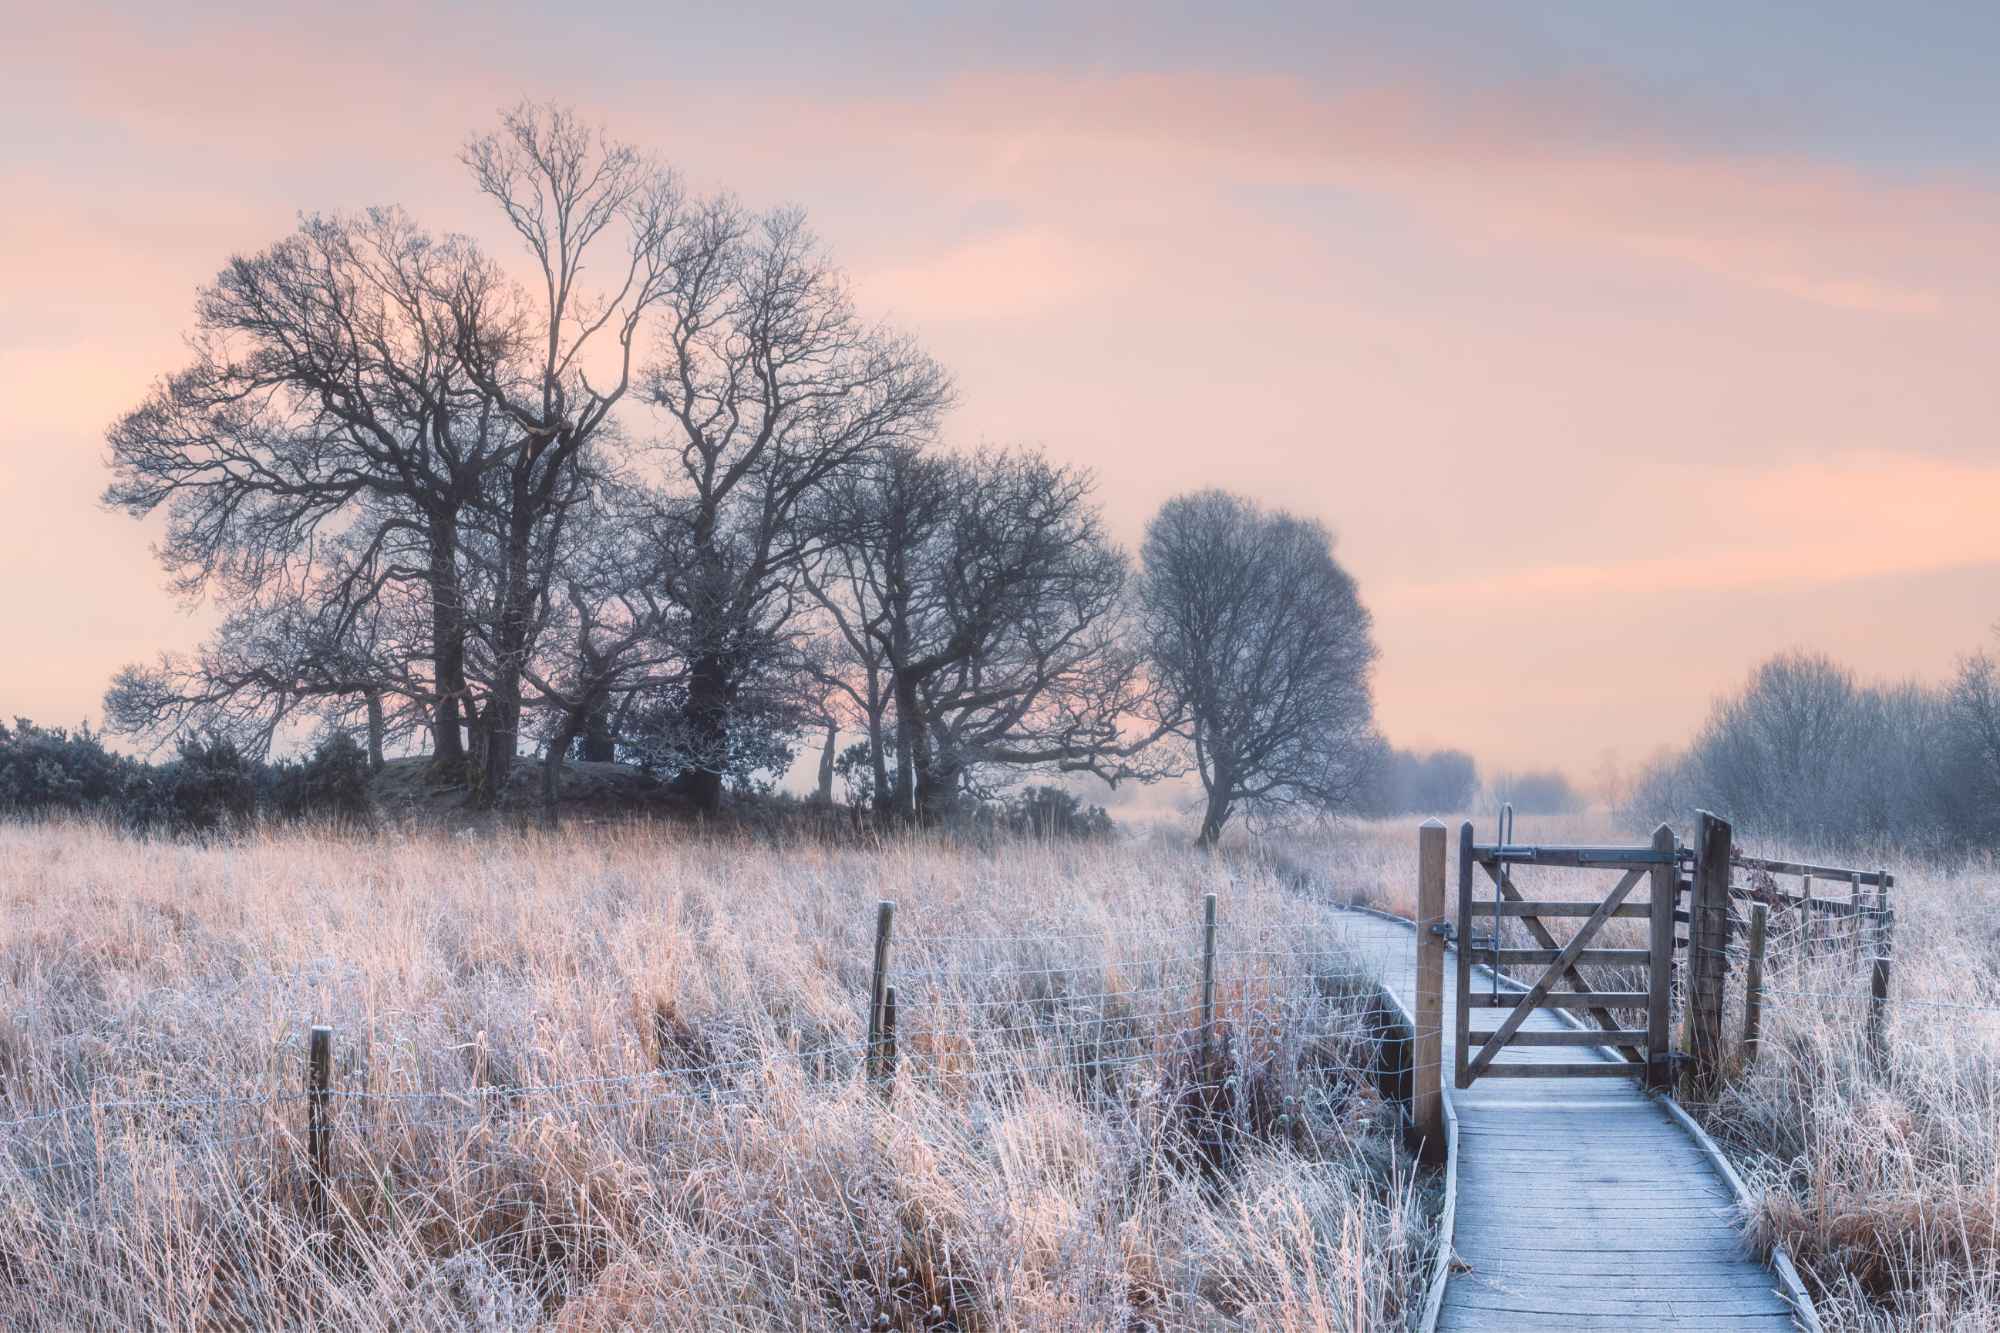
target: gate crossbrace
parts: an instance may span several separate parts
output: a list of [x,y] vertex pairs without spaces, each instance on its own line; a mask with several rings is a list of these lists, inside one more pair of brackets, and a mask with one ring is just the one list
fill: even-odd
[[[1491,863],[1481,862],[1483,868],[1510,901],[1524,901],[1520,892],[1512,883],[1504,864],[1497,866]],[[1559,948],[1553,934],[1537,917],[1525,916],[1519,919],[1545,950]],[[1609,1009],[1591,1008],[1587,1012],[1601,1029],[1616,1030],[1621,1026]],[[1593,989],[1572,966],[1566,970],[1565,978],[1576,992],[1587,992]],[[1645,1063],[1645,1054],[1635,1047],[1618,1047],[1620,1054],[1630,1063]],[[1499,924],[1497,917],[1493,927],[1497,935]]]
[[1557,958],[1510,1012],[1497,1030],[1492,1033],[1468,1066],[1468,1075],[1474,1078],[1485,1072],[1499,1052],[1560,978],[1572,973],[1575,959],[1641,879],[1649,876],[1649,870],[1642,867],[1626,872],[1612,891],[1579,928]]

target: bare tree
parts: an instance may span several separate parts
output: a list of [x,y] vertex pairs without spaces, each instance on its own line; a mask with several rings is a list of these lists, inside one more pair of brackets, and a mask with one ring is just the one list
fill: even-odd
[[736,747],[730,735],[752,701],[784,695],[777,668],[806,658],[800,569],[818,548],[818,534],[800,519],[804,503],[816,490],[890,446],[926,440],[951,396],[945,373],[909,341],[861,322],[839,274],[828,264],[796,211],[756,217],[721,203],[702,214],[695,260],[679,270],[666,298],[657,358],[647,376],[647,394],[668,426],[660,447],[671,475],[663,508],[674,519],[672,572],[664,592],[686,614],[691,670],[672,743],[682,752],[676,786],[704,809],[715,808]]
[[1334,559],[1326,527],[1213,489],[1171,499],[1149,524],[1142,550],[1141,615],[1163,718],[1174,723],[1189,743],[1206,798],[1198,845],[1213,846],[1233,811],[1272,812],[1294,807],[1333,810],[1351,801],[1372,757],[1373,737],[1369,676],[1376,655],[1369,616],[1359,599],[1355,583]]
[[109,431],[114,476],[105,499],[139,516],[164,507],[168,526],[159,553],[181,592],[218,594],[226,604],[305,602],[315,590],[315,560],[329,543],[346,548],[352,569],[396,568],[413,547],[430,614],[428,657],[437,753],[447,760],[463,755],[459,725],[466,634],[458,557],[460,522],[498,448],[487,428],[489,403],[456,365],[451,292],[467,304],[498,284],[491,267],[466,244],[435,241],[393,210],[349,218],[307,218],[295,234],[255,257],[235,259],[199,298],[193,365],[168,379]]
[[[109,501],[138,516],[165,507],[169,523],[160,554],[182,592],[218,594],[224,603],[310,601],[325,547],[337,542],[370,597],[415,587],[426,611],[425,679],[411,686],[431,709],[434,750],[441,764],[463,773],[469,721],[487,795],[498,798],[518,744],[521,675],[548,592],[554,526],[595,441],[633,381],[634,337],[683,264],[683,203],[672,177],[629,148],[606,142],[560,109],[523,106],[505,115],[499,133],[471,143],[464,161],[525,242],[543,278],[540,292],[522,291],[467,240],[434,238],[394,210],[304,220],[296,233],[255,257],[235,259],[200,297],[193,362],[112,427]],[[587,256],[611,275],[602,289],[582,285]]]
[[1952,780],[1947,784],[1949,816],[1961,843],[1989,847],[2000,845],[2000,666],[1990,654],[1977,652],[1963,660],[1945,692],[1945,706],[1950,728],[1950,767]]
[[[463,157],[480,189],[497,203],[536,263],[541,290],[517,295],[497,313],[474,293],[454,302],[456,353],[514,437],[486,494],[497,510],[495,601],[483,635],[491,655],[491,686],[482,718],[484,791],[497,800],[519,749],[523,674],[533,652],[538,608],[546,609],[558,539],[547,529],[560,524],[565,504],[583,491],[573,475],[634,381],[635,341],[643,322],[688,270],[706,263],[699,247],[708,239],[689,219],[677,179],[632,147],[610,141],[563,108],[522,105],[504,114],[500,131],[471,141]],[[605,245],[612,246],[608,285],[592,289],[582,281],[586,265],[603,263]]]
[[[1160,776],[1163,767],[1147,748],[1165,729],[1134,728],[1145,680],[1124,632],[1125,557],[1106,539],[1087,472],[1055,466],[1037,453],[989,451],[966,457],[899,449],[830,491],[828,527],[840,534],[812,569],[812,585],[849,650],[846,692],[868,720],[878,792],[886,791],[886,809],[900,817],[936,821],[981,772],[1007,774],[1033,769],[1093,772],[1109,781]],[[885,760],[884,714],[893,719],[894,778]]]

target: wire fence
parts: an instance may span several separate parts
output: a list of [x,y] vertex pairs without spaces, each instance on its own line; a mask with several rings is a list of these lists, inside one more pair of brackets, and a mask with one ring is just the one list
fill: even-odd
[[0,1170],[36,1183],[73,1177],[79,1183],[169,1157],[209,1163],[221,1170],[292,1170],[320,1197],[344,1181],[376,1182],[411,1165],[393,1154],[417,1136],[492,1136],[562,1126],[625,1136],[698,1127],[704,1132],[776,1097],[917,1096],[967,1108],[1050,1087],[1118,1113],[1166,1099],[1220,1118],[1259,1088],[1339,1084],[1393,1101],[1416,1038],[1374,999],[1377,968],[1353,949],[1335,914],[1288,921],[1217,922],[1212,894],[1203,921],[1186,929],[891,936],[887,904],[879,922],[862,1035],[816,1041],[748,1039],[748,1048],[696,1059],[686,1046],[707,1046],[702,1034],[657,1033],[658,1062],[650,1068],[540,1081],[469,1077],[460,1086],[368,1087],[377,1075],[326,1031],[327,1061],[308,1056],[258,1090],[134,1097],[115,1084],[53,1106],[36,1106],[33,1080],[9,1079],[0,1091],[0,1142]]

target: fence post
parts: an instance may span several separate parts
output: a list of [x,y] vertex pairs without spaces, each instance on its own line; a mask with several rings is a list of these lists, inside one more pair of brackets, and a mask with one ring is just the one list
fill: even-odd
[[1671,998],[1678,872],[1677,840],[1671,828],[1662,822],[1653,833],[1652,850],[1667,859],[1653,865],[1650,878],[1650,923],[1645,1086],[1650,1089],[1667,1087],[1671,1080]]
[[1815,911],[1812,874],[1803,875],[1802,887],[1801,918],[1801,953],[1810,958],[1815,940]]
[[1421,1156],[1429,1162],[1442,1162],[1446,1147],[1442,1084],[1442,1040],[1446,914],[1446,828],[1437,819],[1426,820],[1419,828],[1415,1002],[1413,1044],[1412,1129]]
[[1890,990],[1890,971],[1893,942],[1893,913],[1889,906],[1890,877],[1885,869],[1877,872],[1876,906],[1874,913],[1874,946],[1870,972],[1870,1001],[1867,1024],[1868,1045],[1871,1057],[1878,1067],[1885,1063],[1887,1052],[1886,1022]]
[[889,950],[895,905],[893,901],[883,900],[878,903],[872,971],[866,1065],[869,1078],[881,1078],[883,1069],[882,1050]]
[[895,1077],[898,1057],[896,1029],[897,1015],[897,991],[895,986],[889,985],[884,988],[881,1037],[882,1053],[882,1077],[886,1083],[893,1083]]
[[1862,930],[1860,916],[1863,906],[1859,871],[1850,872],[1849,880],[1848,909],[1846,924],[1847,928],[1848,950],[1852,957],[1859,959],[1862,955]]
[[310,1030],[307,1076],[308,1110],[307,1142],[310,1162],[309,1197],[316,1231],[328,1231],[331,1223],[331,1132],[332,1028],[325,1025],[314,1025]]
[[1215,954],[1217,907],[1217,897],[1213,892],[1203,895],[1203,931],[1202,964],[1199,1001],[1203,1052],[1205,1057],[1212,1055],[1215,1012]]
[[1698,811],[1695,866],[1690,904],[1690,935],[1686,1024],[1686,1048],[1691,1061],[1682,1092],[1700,1099],[1710,1095],[1720,1082],[1724,988],[1726,975],[1732,831],[1730,823],[1707,811]]
[[1741,1063],[1746,1069],[1753,1065],[1758,1055],[1761,1032],[1761,1012],[1763,1004],[1763,979],[1766,945],[1768,907],[1762,902],[1752,905],[1749,929],[1749,954],[1746,972],[1744,1023],[1741,1052]]

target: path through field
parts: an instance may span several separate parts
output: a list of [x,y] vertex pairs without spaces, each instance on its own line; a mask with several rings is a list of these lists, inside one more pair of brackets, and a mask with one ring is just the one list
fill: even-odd
[[[1773,1273],[1745,1248],[1732,1216],[1732,1194],[1694,1141],[1659,1103],[1625,1079],[1486,1079],[1452,1095],[1460,1137],[1454,1250],[1465,1267],[1450,1278],[1437,1327],[1441,1330],[1786,1330],[1795,1323]],[[1354,946],[1407,1008],[1415,1009],[1414,928],[1358,912],[1350,928]],[[1509,1049],[1505,1060],[1569,1062],[1609,1055],[1555,1047]],[[1446,986],[1443,1048],[1447,1087],[1454,1060],[1455,994]],[[1525,1025],[1532,1031],[1562,1027],[1550,1011],[1540,1010]]]

